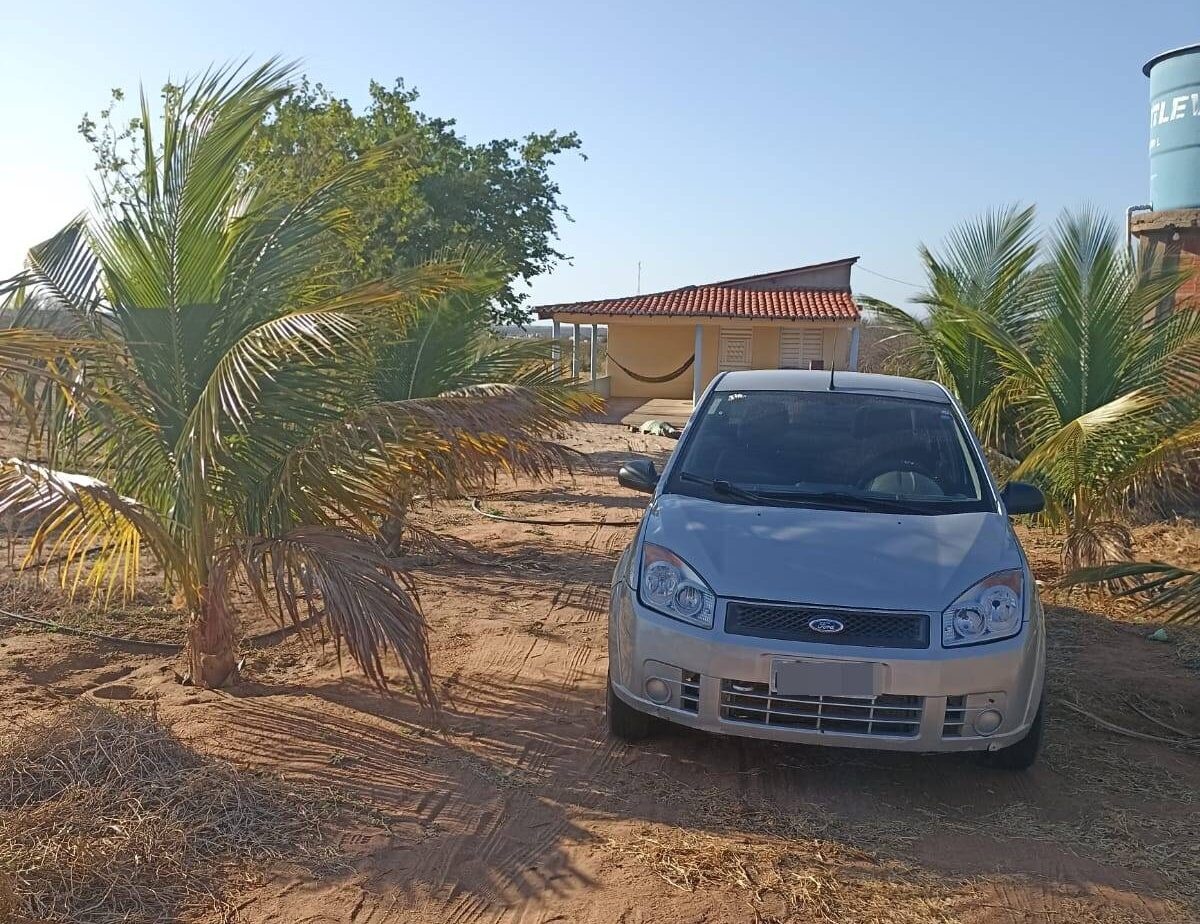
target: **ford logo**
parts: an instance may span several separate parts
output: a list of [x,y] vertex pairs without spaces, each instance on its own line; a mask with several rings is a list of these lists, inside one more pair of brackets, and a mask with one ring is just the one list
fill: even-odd
[[811,619],[807,625],[813,631],[826,634],[832,634],[842,632],[845,627],[841,621],[831,618],[825,618],[824,617]]

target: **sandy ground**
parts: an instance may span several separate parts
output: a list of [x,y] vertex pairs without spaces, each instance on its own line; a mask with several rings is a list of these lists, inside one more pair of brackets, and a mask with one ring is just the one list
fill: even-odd
[[[484,508],[516,515],[585,520],[586,526],[526,526],[486,520],[459,503],[422,512],[422,523],[471,544],[472,561],[432,552],[412,561],[429,621],[442,714],[437,721],[403,695],[379,696],[328,650],[314,650],[295,638],[249,654],[242,683],[227,691],[204,692],[179,685],[173,658],[0,623],[0,727],[84,696],[110,702],[150,702],[183,740],[207,753],[336,789],[378,810],[340,835],[352,871],[322,880],[281,863],[262,877],[230,883],[231,918],[249,924],[370,924],[405,921],[503,924],[792,921],[969,922],[1180,922],[1200,920],[1200,758],[1163,744],[1106,733],[1062,705],[1074,701],[1120,725],[1161,732],[1133,708],[1200,735],[1200,639],[1173,629],[1171,643],[1155,643],[1133,605],[1085,597],[1054,601],[1049,614],[1051,653],[1048,745],[1041,763],[1027,775],[985,771],[966,757],[926,757],[788,746],[673,731],[645,745],[628,746],[607,738],[603,714],[608,578],[645,500],[615,485],[615,464],[633,454],[663,459],[673,443],[591,423],[572,438],[596,469],[549,485],[502,485]],[[163,601],[150,592],[130,605],[86,610],[37,585],[14,558],[4,568],[0,607],[162,640],[179,637]],[[1200,556],[1196,528],[1179,522],[1138,529],[1141,554],[1182,561]],[[1057,573],[1053,536],[1025,531],[1026,545],[1044,581]]]

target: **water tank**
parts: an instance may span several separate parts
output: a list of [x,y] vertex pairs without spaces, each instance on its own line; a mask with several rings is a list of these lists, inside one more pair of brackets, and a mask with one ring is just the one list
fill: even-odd
[[1142,69],[1150,79],[1150,126],[1151,204],[1156,211],[1187,208],[1200,208],[1200,43],[1168,51],[1154,57]]

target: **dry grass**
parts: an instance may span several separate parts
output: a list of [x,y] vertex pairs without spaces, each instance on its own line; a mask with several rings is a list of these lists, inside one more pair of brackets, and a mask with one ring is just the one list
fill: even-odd
[[[1180,920],[1195,920],[1200,910],[1200,880],[1197,876],[1196,852],[1200,839],[1200,812],[1182,805],[1174,814],[1156,816],[1117,807],[1102,806],[1096,811],[1082,816],[1056,819],[1048,817],[1040,807],[1014,801],[993,813],[976,816],[938,817],[937,822],[946,829],[989,837],[1044,841],[1073,854],[1121,868],[1137,868],[1155,871],[1166,883],[1158,893],[1180,910]],[[1147,799],[1154,799],[1154,793],[1146,792]]]
[[23,726],[0,743],[0,920],[11,920],[3,913],[6,899],[14,906],[8,913],[17,920],[99,924],[168,921],[185,914],[229,908],[224,890],[230,879],[252,880],[265,863],[284,859],[312,870],[336,867],[336,851],[326,838],[341,809],[335,801],[266,776],[252,774],[202,756],[181,744],[150,714],[78,705],[49,719]]
[[1200,626],[1172,626],[1167,630],[1173,637],[1173,643],[1172,647],[1176,655],[1189,669],[1200,672]]
[[732,837],[660,825],[646,828],[619,843],[610,841],[610,848],[649,868],[673,888],[686,892],[705,891],[737,895],[749,908],[752,921],[770,924],[789,922],[870,922],[874,924],[947,924],[960,920],[956,910],[967,906],[973,891],[952,891],[945,880],[895,861],[884,861],[836,841],[747,836]]
[[[171,607],[160,586],[147,583],[132,599],[92,599],[85,591],[72,596],[60,586],[54,574],[44,574],[35,569],[22,572],[12,562],[12,556],[0,552],[0,608],[24,615],[55,621],[76,628],[167,643],[183,641],[183,621],[178,612]],[[7,627],[10,631],[39,631],[16,626],[10,623]]]
[[[852,821],[821,811],[781,814],[771,806],[740,801],[713,789],[700,789],[689,813],[695,828],[653,822],[605,844],[612,855],[650,870],[678,891],[736,897],[748,908],[747,920],[762,924],[946,924],[983,919],[1004,922],[1059,920],[1080,924],[1147,924],[1151,921],[1196,922],[1200,904],[1194,861],[1195,844],[1200,843],[1200,813],[1196,809],[1197,795],[1166,773],[1156,781],[1174,788],[1157,789],[1143,777],[1139,793],[1147,799],[1171,799],[1178,809],[1160,816],[1098,802],[1095,811],[1052,818],[1035,806],[1017,802],[992,813],[973,814],[914,811],[906,826],[871,818]],[[1015,852],[1031,841],[1043,841],[1069,853],[1120,868],[1151,870],[1161,876],[1159,911],[1147,916],[1144,906],[1117,904],[1087,887],[1061,884],[1025,908],[1012,906],[1008,888],[1026,881],[1019,875],[958,876],[912,863],[913,843],[934,831],[952,831],[1012,845]],[[1138,762],[1125,758],[1136,775]]]
[[[609,853],[650,870],[677,891],[738,899],[749,911],[744,919],[759,924],[956,924],[983,919],[1010,922],[1044,920],[1070,921],[1074,924],[1148,924],[1152,921],[1194,921],[1194,905],[1178,894],[1148,918],[1143,907],[1114,904],[1086,888],[1060,887],[1024,908],[1010,904],[1007,889],[1024,881],[1018,876],[958,877],[859,850],[840,838],[794,838],[773,834],[717,834],[662,824],[644,827],[628,836],[606,842]],[[1186,872],[1187,857],[1173,852],[1183,844],[1147,846],[1122,813],[1115,813],[1100,830],[1040,823],[1020,811],[1003,818],[989,818],[987,825],[950,825],[956,829],[1004,838],[1011,835],[1005,823],[1028,824],[1020,836],[1101,847],[1119,856],[1123,843],[1133,845],[1140,858],[1175,864],[1181,874]],[[872,843],[872,838],[855,837],[858,843]]]

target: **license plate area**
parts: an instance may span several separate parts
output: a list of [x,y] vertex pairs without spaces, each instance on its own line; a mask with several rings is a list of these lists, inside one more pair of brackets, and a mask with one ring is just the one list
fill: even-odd
[[878,662],[826,661],[811,659],[773,659],[771,663],[770,688],[772,693],[785,696],[794,695],[873,697],[884,691],[886,666]]

